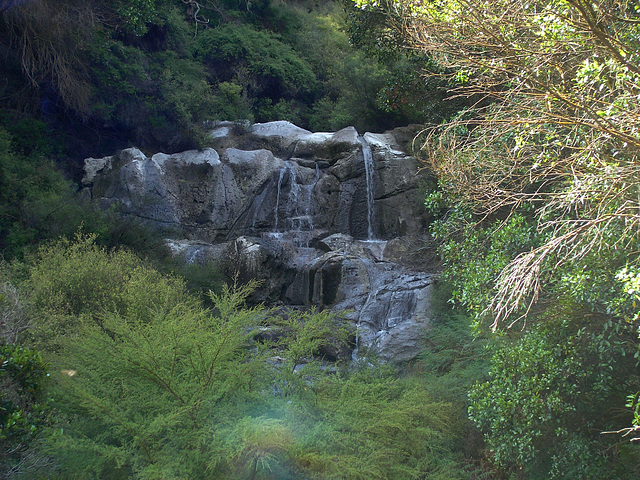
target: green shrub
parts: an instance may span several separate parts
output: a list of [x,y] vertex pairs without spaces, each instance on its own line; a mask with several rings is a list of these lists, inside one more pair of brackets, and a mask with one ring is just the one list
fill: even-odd
[[[634,384],[633,373],[635,361],[631,359],[630,342],[636,332],[624,321],[601,330],[596,321],[590,325],[581,325],[581,319],[573,305],[573,311],[569,310],[562,315],[556,311],[557,318],[537,325],[521,337],[494,349],[489,380],[484,383],[477,383],[471,390],[469,416],[486,434],[487,444],[494,462],[506,469],[521,469],[534,479],[548,478],[551,473],[557,478],[613,478],[609,475],[612,465],[606,465],[610,460],[604,453],[617,439],[600,434],[605,430],[618,429],[625,423],[624,416],[612,415],[612,405],[622,404],[630,383]],[[584,465],[593,467],[585,477]],[[624,466],[624,460],[617,459],[618,467]],[[591,459],[587,465],[583,463],[587,457]]]
[[115,0],[114,4],[116,12],[124,21],[126,29],[138,36],[144,35],[148,30],[148,25],[152,23],[157,24],[161,22],[158,10],[157,0]]
[[218,84],[213,101],[213,110],[217,118],[221,119],[227,119],[240,120],[245,119],[250,121],[254,121],[254,115],[252,109],[251,101],[248,97],[246,91],[243,92],[242,86],[232,82],[222,82]]
[[213,299],[219,314],[214,315],[183,298],[167,309],[159,309],[149,297],[142,305],[135,298],[136,312],[108,313],[101,315],[99,324],[86,322],[79,327],[78,337],[65,343],[55,362],[63,372],[54,376],[57,406],[66,416],[65,435],[50,438],[50,447],[70,478],[118,478],[123,471],[135,478],[210,478],[206,472],[216,472],[232,453],[223,447],[224,434],[239,417],[237,401],[250,399],[255,372],[262,364],[246,347],[251,325],[256,323],[257,311],[237,309],[242,293],[229,292]]
[[[96,245],[93,236],[78,236],[74,241],[62,240],[41,249],[28,284],[36,329],[33,338],[40,342],[52,366],[52,387],[57,423],[39,445],[39,453],[53,459],[61,478],[172,478],[337,479],[378,478],[411,479],[425,475],[434,479],[466,478],[454,451],[461,418],[456,419],[457,406],[432,398],[428,384],[415,377],[399,379],[396,371],[364,362],[351,373],[341,373],[337,366],[324,363],[317,354],[330,343],[338,348],[347,340],[349,333],[330,312],[298,312],[282,318],[262,308],[247,308],[242,303],[253,287],[223,288],[221,294],[209,293],[211,308],[207,309],[185,292],[184,281],[159,274],[127,251],[108,251]],[[253,340],[258,326],[267,326],[283,333],[273,342]]]
[[[242,104],[239,99],[248,98],[254,103],[267,98],[274,104],[294,99],[303,100],[313,92],[316,87],[316,76],[308,62],[301,57],[288,45],[282,42],[276,34],[262,30],[257,30],[248,25],[236,25],[230,24],[207,30],[198,36],[198,57],[208,67],[211,79],[217,83],[221,100],[230,94],[232,85],[236,89],[232,96],[231,112],[224,108],[217,113],[218,119],[235,120],[239,118],[224,118],[220,115],[247,113],[233,109],[233,104]],[[276,120],[281,111],[275,110],[265,110],[264,105],[259,111],[253,110],[258,121]]]
[[345,377],[335,376],[327,379],[319,388],[316,403],[318,410],[317,423],[310,424],[298,460],[307,466],[315,479],[411,479],[415,478],[452,479],[466,478],[452,450],[452,443],[456,433],[455,409],[445,402],[434,401],[428,391],[426,384],[416,378],[398,379],[384,369],[366,367]]
[[104,312],[119,313],[142,321],[155,311],[166,311],[176,304],[184,301],[186,292],[184,282],[176,277],[165,276],[148,266],[132,253],[123,250],[111,252],[95,244],[95,235],[79,235],[73,241],[63,238],[39,249],[36,263],[31,270],[29,282],[30,300],[37,311],[42,312],[40,321],[35,324],[34,335],[38,342],[50,348],[58,343],[62,337],[77,337],[82,318],[92,319],[93,323],[99,323]]
[[0,343],[0,468],[8,475],[17,467],[30,451],[32,444],[49,422],[50,409],[44,394],[45,384],[48,374],[46,365],[37,351],[18,345]]

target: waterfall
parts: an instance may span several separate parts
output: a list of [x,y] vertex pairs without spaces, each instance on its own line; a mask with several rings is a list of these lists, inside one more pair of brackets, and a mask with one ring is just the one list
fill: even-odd
[[[314,229],[312,214],[312,202],[313,190],[322,175],[319,166],[316,164],[314,177],[310,184],[304,185],[300,184],[296,171],[297,163],[290,161],[285,161],[284,165],[280,171],[277,186],[277,190],[275,212],[275,221],[274,232],[277,233],[279,228],[285,231],[290,231],[300,233],[304,231],[310,231]],[[284,217],[281,222],[281,212]],[[283,191],[283,184],[286,185]]]
[[[354,359],[363,358],[369,349],[378,351],[381,359],[406,362],[418,355],[423,347],[419,339],[436,314],[429,308],[436,276],[424,270],[435,268],[421,237],[431,218],[418,207],[424,201],[418,184],[424,177],[415,175],[418,161],[399,150],[395,133],[359,135],[353,126],[335,133],[309,133],[291,125],[292,134],[283,133],[282,122],[271,125],[257,125],[255,134],[248,130],[231,128],[224,138],[219,137],[220,153],[213,149],[146,158],[138,149],[123,150],[115,156],[87,160],[85,184],[103,207],[118,202],[131,206],[127,210],[156,227],[174,226],[178,238],[167,241],[173,253],[189,264],[211,262],[222,270],[228,267],[229,258],[244,279],[265,280],[251,296],[250,302],[281,303],[297,310],[314,307],[335,312],[341,323],[356,327]],[[346,356],[344,349],[326,348],[325,358]],[[384,236],[395,241],[389,249],[380,238]],[[146,197],[152,191],[155,201],[150,205]],[[253,149],[258,145],[274,149]],[[257,134],[266,129],[270,135]],[[395,261],[407,258],[407,264]],[[280,311],[287,315],[287,306]]]
[[297,232],[301,231],[301,226],[302,222],[299,213],[299,204],[300,206],[302,188],[298,182],[295,167],[291,161],[285,161],[285,167],[289,173],[289,192],[286,212],[289,216],[289,229]]
[[368,239],[374,239],[374,233],[373,229],[374,221],[374,198],[373,185],[374,181],[373,177],[374,173],[374,168],[373,157],[370,145],[368,144],[364,138],[359,136],[358,140],[361,145],[364,161],[365,170],[367,209],[368,231]]
[[[304,217],[300,217],[301,219],[304,218],[307,224],[308,230],[310,231],[314,230],[314,226],[312,213],[311,209],[312,205],[312,197],[313,191],[321,176],[320,168],[316,162],[315,169],[315,175],[312,183],[303,187],[305,193],[304,200]],[[299,225],[300,230],[301,225]]]
[[190,265],[196,263],[197,255],[198,257],[199,249],[197,248],[192,248],[188,250],[187,249],[187,254],[185,256],[185,262]]
[[277,187],[277,193],[275,209],[275,218],[274,233],[278,233],[279,213],[279,208],[281,193],[283,179],[287,168],[286,163],[285,166],[280,170],[278,182]]

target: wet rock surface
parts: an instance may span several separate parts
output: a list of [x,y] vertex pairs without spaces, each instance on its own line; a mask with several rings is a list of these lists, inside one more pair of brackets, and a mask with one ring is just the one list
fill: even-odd
[[248,125],[220,122],[212,129],[213,148],[170,155],[159,153],[150,158],[133,147],[106,158],[85,160],[84,184],[91,197],[106,209],[117,204],[124,215],[132,215],[149,224],[172,232],[169,248],[187,262],[213,261],[230,271],[237,271],[241,280],[256,278],[263,282],[250,300],[257,302],[332,309],[359,327],[357,348],[375,348],[383,359],[401,362],[414,358],[420,348],[420,336],[430,319],[429,301],[435,277],[420,253],[426,243],[425,232],[430,219],[422,206],[424,176],[416,159],[403,151],[400,143],[406,140],[407,132],[359,135],[352,126],[335,133],[311,133],[288,122]]

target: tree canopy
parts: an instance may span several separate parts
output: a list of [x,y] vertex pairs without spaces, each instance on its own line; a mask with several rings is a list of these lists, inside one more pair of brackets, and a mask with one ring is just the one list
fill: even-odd
[[[438,188],[427,195],[426,204],[440,218],[431,226],[446,264],[444,275],[453,284],[452,299],[475,314],[477,329],[491,327],[509,340],[494,351],[488,384],[475,386],[471,394],[471,418],[484,430],[493,461],[505,470],[526,478],[585,478],[577,463],[593,465],[588,478],[611,478],[612,471],[598,469],[607,448],[590,431],[616,430],[638,437],[637,392],[640,388],[637,369],[639,321],[637,291],[640,202],[637,166],[640,141],[638,129],[640,70],[640,12],[636,2],[599,0],[509,1],[479,2],[468,0],[416,1],[354,1],[359,8],[385,16],[386,27],[402,37],[408,48],[425,54],[450,80],[449,97],[467,97],[473,104],[442,124],[426,126],[421,156],[438,179]],[[599,415],[607,409],[626,407],[627,426],[613,415]],[[590,395],[597,390],[602,406]]]
[[424,147],[434,169],[449,180],[445,187],[455,198],[470,205],[475,213],[484,217],[513,212],[525,204],[535,206],[541,231],[549,235],[543,245],[518,257],[502,273],[499,292],[492,305],[498,322],[540,294],[544,259],[557,263],[578,259],[602,244],[608,228],[618,229],[618,245],[624,247],[633,242],[639,218],[636,171],[640,135],[637,128],[640,69],[639,13],[635,2],[563,0],[550,2],[502,1],[488,3],[457,1],[356,2],[359,6],[386,7],[411,47],[427,53],[459,80],[459,86],[450,93],[478,99],[475,107],[437,130],[438,138],[431,137]]

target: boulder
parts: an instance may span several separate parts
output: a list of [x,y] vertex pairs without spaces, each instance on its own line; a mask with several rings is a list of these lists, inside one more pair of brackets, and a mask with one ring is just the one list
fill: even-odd
[[311,132],[301,128],[287,121],[275,121],[266,123],[257,123],[253,125],[248,129],[247,140],[262,145],[280,155],[291,152],[294,146],[301,138],[305,138],[312,134]]
[[330,164],[335,163],[336,160],[349,156],[359,149],[358,134],[354,127],[347,127],[335,133],[315,133],[300,137],[295,144],[293,155],[297,157],[306,158],[311,158],[317,161],[324,161]]
[[344,251],[348,250],[351,245],[353,245],[353,237],[343,234],[338,233],[336,234],[330,235],[322,239],[317,242],[317,248],[326,252],[337,251]]

